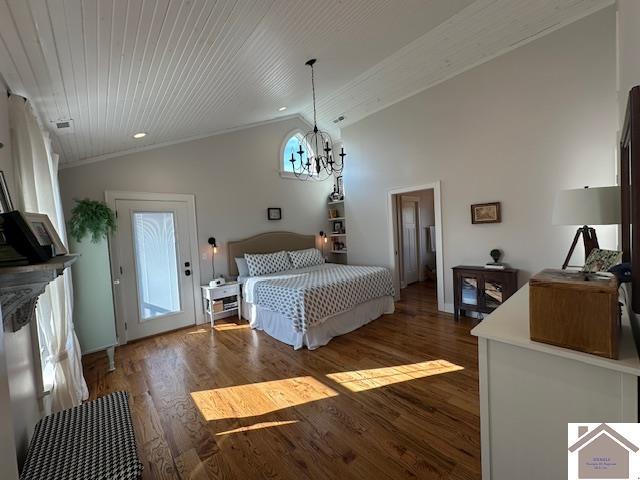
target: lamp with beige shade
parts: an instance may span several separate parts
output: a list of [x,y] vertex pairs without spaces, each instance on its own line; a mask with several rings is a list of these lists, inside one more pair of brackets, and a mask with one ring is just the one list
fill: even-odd
[[594,248],[599,248],[598,240],[595,229],[590,225],[615,225],[621,222],[620,207],[620,190],[618,186],[601,187],[563,190],[558,193],[555,202],[553,214],[553,225],[583,225],[577,230],[569,251],[561,269],[566,269],[572,256],[580,236],[582,235],[584,244],[585,260]]

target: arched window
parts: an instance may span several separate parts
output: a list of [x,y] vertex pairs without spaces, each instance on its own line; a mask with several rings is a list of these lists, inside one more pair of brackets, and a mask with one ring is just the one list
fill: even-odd
[[283,177],[291,177],[295,178],[293,166],[291,162],[292,154],[299,165],[300,156],[298,153],[300,145],[304,153],[303,153],[302,157],[305,162],[310,153],[310,146],[305,142],[303,134],[299,131],[294,131],[287,136],[281,150],[280,161],[280,172]]

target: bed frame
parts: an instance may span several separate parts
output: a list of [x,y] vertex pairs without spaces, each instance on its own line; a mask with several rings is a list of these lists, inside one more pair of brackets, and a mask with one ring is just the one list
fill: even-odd
[[228,267],[229,275],[236,277],[238,273],[235,258],[244,256],[247,253],[271,253],[284,250],[298,250],[316,247],[316,235],[304,235],[291,232],[280,231],[278,232],[268,232],[260,234],[245,239],[227,242],[228,260]]

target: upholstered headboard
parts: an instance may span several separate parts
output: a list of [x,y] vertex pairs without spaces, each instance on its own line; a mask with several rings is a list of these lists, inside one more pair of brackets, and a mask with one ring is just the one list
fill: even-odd
[[237,276],[238,272],[235,258],[243,256],[246,253],[270,253],[284,250],[289,251],[316,247],[316,237],[313,235],[303,235],[291,232],[268,232],[253,236],[249,238],[241,240],[228,242],[227,246],[228,258],[228,268],[230,276]]

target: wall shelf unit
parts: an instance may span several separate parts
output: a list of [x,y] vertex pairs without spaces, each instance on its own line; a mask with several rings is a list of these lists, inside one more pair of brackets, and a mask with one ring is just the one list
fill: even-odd
[[329,262],[347,264],[347,230],[346,223],[345,204],[344,200],[332,201],[327,201],[328,217],[328,226],[326,234],[328,238],[327,253],[327,258]]

